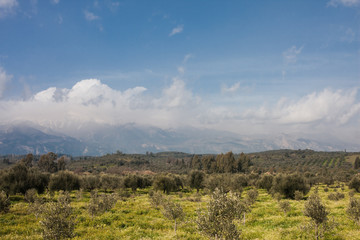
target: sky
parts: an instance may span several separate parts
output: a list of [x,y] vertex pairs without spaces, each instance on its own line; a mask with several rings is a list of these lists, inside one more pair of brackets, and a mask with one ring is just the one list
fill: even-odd
[[294,134],[327,138],[331,135],[350,142],[360,141],[360,0],[288,0],[194,1],[133,1],[98,0],[93,1],[37,0],[0,0],[0,124],[29,121],[45,126],[57,127],[88,122],[116,125],[133,123],[164,128],[194,127],[228,131],[246,135]]

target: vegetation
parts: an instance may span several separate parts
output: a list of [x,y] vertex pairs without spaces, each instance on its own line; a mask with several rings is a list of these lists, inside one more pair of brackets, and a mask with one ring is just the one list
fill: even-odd
[[[6,156],[6,168],[0,171],[0,239],[61,239],[65,238],[88,239],[205,239],[213,238],[224,239],[321,239],[358,239],[360,203],[359,199],[360,179],[357,169],[353,167],[358,154],[344,153],[321,153],[308,150],[282,150],[252,154],[193,155],[180,153],[136,154],[128,154],[118,153],[101,157],[75,158],[47,153],[45,157],[33,155],[23,156],[14,161],[15,156]],[[225,163],[233,163],[231,167],[226,167]],[[348,221],[349,217],[355,221]],[[41,158],[43,163],[39,164]]]

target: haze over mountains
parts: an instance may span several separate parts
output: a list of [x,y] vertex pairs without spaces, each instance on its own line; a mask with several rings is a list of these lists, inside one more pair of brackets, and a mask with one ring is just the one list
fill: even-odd
[[184,128],[164,130],[156,127],[128,124],[119,126],[101,125],[97,125],[91,124],[87,126],[79,126],[79,130],[70,135],[66,135],[53,129],[37,126],[33,124],[24,123],[16,125],[1,126],[0,131],[0,154],[24,154],[29,153],[42,154],[52,151],[58,153],[63,153],[76,156],[83,155],[101,155],[118,151],[129,153],[137,153],[171,151],[178,151],[190,153],[217,153],[230,151],[239,152],[254,152],[277,149],[310,149],[322,151],[327,151],[344,150],[355,151],[359,149],[358,145],[349,146],[348,144],[340,142],[324,142],[282,134],[274,137],[256,137],[242,136],[223,131],[218,131],[206,129]]

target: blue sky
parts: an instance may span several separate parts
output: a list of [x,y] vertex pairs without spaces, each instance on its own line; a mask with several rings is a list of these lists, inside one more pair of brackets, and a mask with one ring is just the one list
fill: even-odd
[[[360,83],[360,0],[242,1],[126,1],[106,0],[102,1],[28,0],[0,0],[0,96],[1,122],[20,121],[26,119],[45,125],[55,121],[90,121],[85,119],[111,124],[121,124],[133,122],[167,128],[182,126],[204,127],[246,134],[284,132],[315,133],[320,134],[329,132],[340,133],[343,139],[360,140],[357,128],[360,124],[360,101],[358,90]],[[50,109],[61,109],[63,115],[59,116]],[[47,107],[49,114],[36,112]],[[72,113],[81,111],[85,115],[81,117]],[[83,94],[81,102],[76,94]]]

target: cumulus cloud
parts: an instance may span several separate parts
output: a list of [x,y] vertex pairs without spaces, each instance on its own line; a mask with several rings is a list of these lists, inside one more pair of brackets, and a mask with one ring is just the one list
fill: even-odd
[[[187,89],[184,81],[178,78],[174,78],[171,84],[163,89],[160,96],[149,97],[144,94],[147,89],[141,86],[128,89],[124,91],[119,91],[111,88],[107,85],[96,79],[90,79],[79,81],[71,89],[51,87],[35,94],[29,100],[17,101],[0,101],[0,122],[4,123],[16,121],[30,121],[46,127],[56,126],[60,126],[66,123],[77,125],[91,122],[109,124],[123,124],[135,122],[141,124],[152,125],[160,127],[174,127],[181,123],[188,122],[183,120],[183,116],[189,116],[199,102],[197,97],[193,96],[192,92]],[[190,110],[187,106],[193,106]]]
[[314,92],[303,97],[296,101],[285,98],[281,98],[278,102],[276,106],[267,107],[262,107],[258,109],[252,109],[245,112],[244,116],[251,119],[263,119],[278,124],[314,124],[319,123],[340,125],[348,123],[350,119],[360,113],[360,104],[357,100],[357,96],[358,88],[348,90],[338,90],[334,91],[329,89],[325,89],[320,92]]
[[302,52],[303,48],[303,46],[299,48],[295,47],[297,46],[292,46],[292,47],[283,52],[283,56],[284,60],[287,64],[292,63],[296,63],[297,61],[297,56]]
[[238,82],[229,87],[225,85],[222,86],[221,91],[224,94],[229,93],[233,93],[237,91],[240,87],[240,82]]
[[5,70],[1,67],[0,68],[0,98],[2,97],[4,92],[6,88],[6,84],[12,79],[12,75],[8,75]]
[[86,20],[89,21],[93,21],[99,19],[99,16],[98,16],[91,12],[87,10],[84,10],[84,15]]
[[[188,126],[230,131],[242,134],[260,134],[286,132],[290,129],[295,129],[304,132],[312,132],[316,129],[324,129],[322,133],[327,133],[331,129],[344,129],[348,127],[358,128],[360,117],[360,103],[358,99],[358,89],[336,90],[326,89],[308,94],[298,99],[281,98],[274,105],[267,103],[258,103],[252,106],[246,106],[238,100],[243,97],[234,100],[235,104],[230,105],[226,102],[220,101],[223,96],[202,99],[186,86],[185,80],[175,76],[169,84],[161,89],[157,95],[151,95],[144,86],[139,86],[122,91],[116,90],[96,79],[90,79],[79,81],[70,88],[60,88],[52,87],[36,93],[31,97],[24,100],[0,100],[0,123],[10,123],[22,121],[29,121],[45,127],[50,127],[70,135],[74,133],[82,126],[91,123],[117,125],[132,123],[155,126],[162,128],[174,128]],[[239,82],[223,90],[233,92],[240,88]],[[0,79],[4,79],[4,71],[2,70]],[[7,73],[5,78],[9,79]]]
[[359,6],[360,4],[360,0],[330,0],[327,4],[327,6],[336,7],[340,5],[348,7]]
[[178,25],[177,27],[173,28],[169,35],[170,36],[171,36],[181,33],[183,31],[184,27],[183,25]]
[[19,5],[18,4],[17,0],[0,0],[0,18],[2,18],[8,16],[8,15],[13,13],[15,8]]

